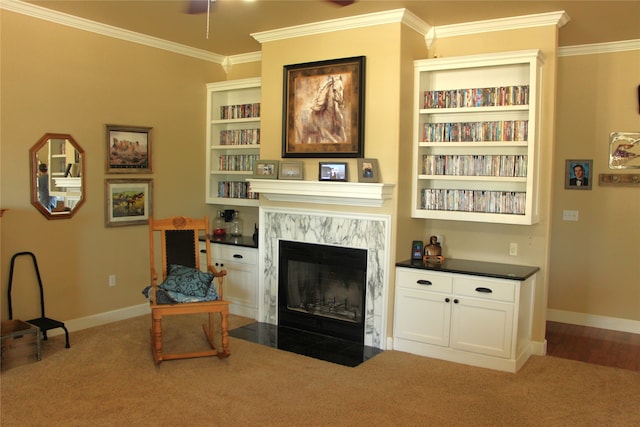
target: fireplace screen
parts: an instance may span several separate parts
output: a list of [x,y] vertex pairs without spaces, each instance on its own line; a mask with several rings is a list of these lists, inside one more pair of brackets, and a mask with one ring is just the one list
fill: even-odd
[[279,297],[279,324],[327,334],[332,336],[356,338],[355,341],[362,341],[364,328],[363,316],[366,287],[366,250],[334,246],[285,241],[280,242]]

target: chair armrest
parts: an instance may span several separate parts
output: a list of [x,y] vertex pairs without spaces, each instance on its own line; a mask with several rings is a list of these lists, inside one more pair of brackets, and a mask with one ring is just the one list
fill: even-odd
[[216,277],[218,278],[218,289],[219,299],[223,301],[223,279],[227,274],[227,270],[221,269],[223,270],[218,271],[214,266],[209,264],[208,267],[208,271]]

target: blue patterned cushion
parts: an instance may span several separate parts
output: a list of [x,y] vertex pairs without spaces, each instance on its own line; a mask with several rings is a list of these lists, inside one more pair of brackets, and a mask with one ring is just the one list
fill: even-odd
[[168,292],[177,293],[190,297],[195,297],[204,298],[208,293],[214,276],[212,274],[203,272],[197,269],[173,264],[169,266],[168,275],[164,282],[158,286]]

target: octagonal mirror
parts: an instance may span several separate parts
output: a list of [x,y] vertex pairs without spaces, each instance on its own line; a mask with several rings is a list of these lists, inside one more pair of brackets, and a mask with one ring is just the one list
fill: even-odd
[[84,151],[70,134],[47,133],[30,149],[31,203],[37,209],[48,219],[67,219],[72,217],[83,203],[85,197],[84,172]]

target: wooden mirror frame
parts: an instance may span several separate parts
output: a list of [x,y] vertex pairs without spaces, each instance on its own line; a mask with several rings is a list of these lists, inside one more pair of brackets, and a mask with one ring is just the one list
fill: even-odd
[[[30,162],[30,178],[31,204],[49,220],[60,219],[68,219],[73,217],[85,200],[85,189],[86,185],[85,176],[85,164],[84,151],[70,134],[45,133],[29,150]],[[80,188],[78,192],[79,199],[72,208],[55,209],[51,211],[40,202],[38,195],[38,187],[39,165],[41,161],[38,157],[38,152],[48,144],[50,149],[52,140],[64,140],[74,148],[75,152],[73,154],[75,160],[71,163],[68,162],[68,157],[61,158],[66,168],[64,173],[57,172],[59,178],[67,178],[66,175],[70,172],[70,168],[66,165],[78,165],[74,170],[77,178],[80,178]],[[71,155],[65,152],[57,154],[55,156]],[[50,157],[46,162],[50,164]],[[51,170],[51,164],[47,165]]]

